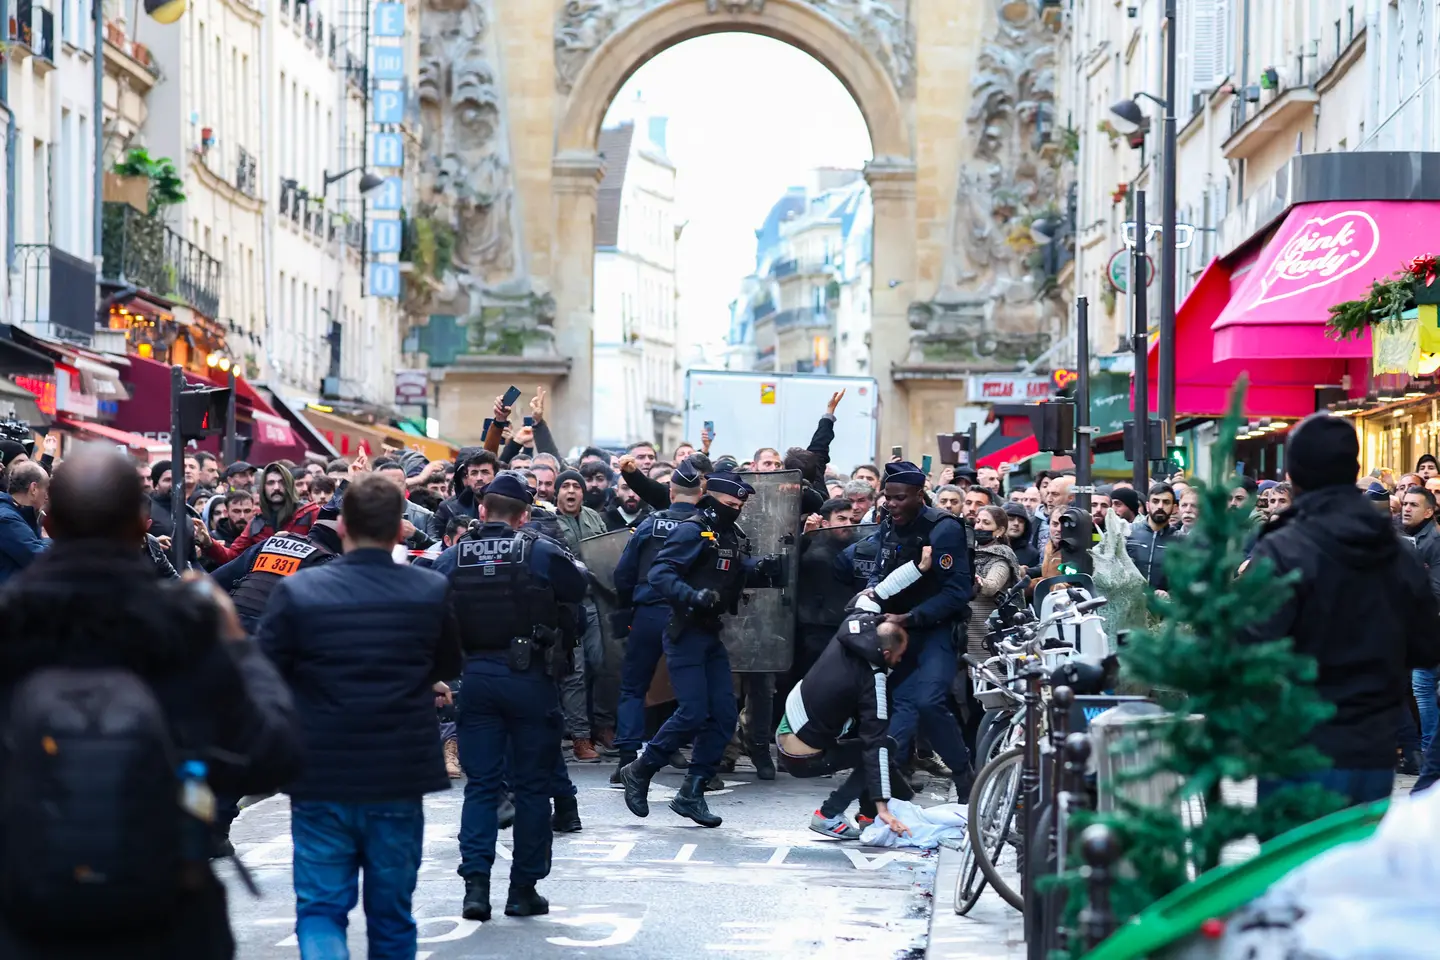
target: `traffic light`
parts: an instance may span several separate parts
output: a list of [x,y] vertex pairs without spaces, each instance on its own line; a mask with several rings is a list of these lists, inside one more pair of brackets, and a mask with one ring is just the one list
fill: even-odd
[[1188,449],[1184,444],[1171,444],[1168,449],[1168,459],[1174,466],[1175,470],[1182,472],[1189,472]]
[[[1153,419],[1147,421],[1148,428],[1145,440],[1146,459],[1152,461],[1159,459],[1161,451],[1166,449],[1165,426],[1164,421]],[[1135,421],[1125,421],[1123,425],[1123,444],[1124,460],[1131,462],[1135,461]]]
[[1076,436],[1075,425],[1075,405],[1072,399],[1059,398],[1037,403],[1018,405],[996,404],[992,409],[993,416],[1014,417],[1024,416],[1028,418],[1040,450],[1060,455],[1072,455],[1075,451]]
[[203,387],[183,391],[180,395],[180,433],[185,441],[223,434],[226,430],[231,392],[229,388]]

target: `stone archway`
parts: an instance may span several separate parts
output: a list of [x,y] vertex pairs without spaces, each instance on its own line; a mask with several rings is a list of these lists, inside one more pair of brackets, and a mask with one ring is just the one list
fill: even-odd
[[551,177],[553,228],[549,273],[556,304],[556,345],[561,355],[572,358],[569,376],[557,387],[567,433],[584,435],[591,388],[594,232],[597,190],[605,166],[596,146],[604,116],[623,83],[650,58],[687,39],[723,32],[749,32],[785,42],[815,57],[849,90],[869,128],[874,158],[865,168],[874,204],[871,370],[880,382],[883,444],[905,436],[908,414],[888,372],[910,352],[908,312],[916,271],[916,165],[911,103],[901,95],[914,81],[914,42],[910,24],[897,24],[861,4],[852,4],[853,15],[844,20],[823,12],[808,0],[574,0],[563,8],[556,35],[557,115]]

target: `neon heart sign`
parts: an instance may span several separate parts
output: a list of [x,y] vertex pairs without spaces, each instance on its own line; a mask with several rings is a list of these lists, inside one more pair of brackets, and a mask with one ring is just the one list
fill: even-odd
[[1347,210],[1322,218],[1316,217],[1304,221],[1294,235],[1284,244],[1260,281],[1260,294],[1253,306],[1280,300],[1326,286],[1364,267],[1374,256],[1379,247],[1380,231],[1373,218],[1362,210]]

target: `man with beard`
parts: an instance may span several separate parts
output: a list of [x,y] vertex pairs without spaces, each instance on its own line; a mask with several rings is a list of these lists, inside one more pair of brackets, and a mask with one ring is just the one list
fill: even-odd
[[1092,495],[1091,504],[1091,515],[1093,531],[1099,532],[1105,530],[1105,518],[1111,507],[1111,499],[1109,487],[1101,487]]
[[223,564],[233,560],[250,547],[278,533],[293,533],[302,539],[307,535],[321,508],[319,504],[302,503],[296,492],[291,471],[278,461],[267,464],[262,474],[260,501],[257,512],[245,533],[227,546],[210,539],[205,546],[206,553],[212,561]]
[[1165,590],[1167,585],[1163,562],[1165,549],[1177,536],[1171,525],[1177,506],[1173,488],[1168,483],[1160,482],[1152,485],[1149,492],[1145,522],[1134,524],[1126,544],[1127,552],[1141,573],[1145,575],[1151,587],[1159,591]]
[[939,509],[943,510],[960,517],[965,494],[961,488],[953,484],[946,483],[938,488],[935,495],[936,505]]
[[1111,491],[1111,508],[1125,523],[1134,524],[1138,519],[1141,512],[1141,504],[1138,493],[1130,486],[1115,484]]
[[[395,461],[382,459],[374,464],[373,471],[396,485],[405,497],[404,510],[404,520],[402,527],[403,543],[409,550],[426,550],[436,541],[425,532],[430,528],[434,512],[409,499],[405,468]],[[303,499],[308,499],[308,477],[307,488]],[[297,477],[297,492],[299,492],[299,482]]]
[[477,448],[466,448],[460,451],[453,480],[454,493],[450,499],[445,500],[431,516],[426,532],[432,541],[442,540],[449,521],[452,517],[462,517],[469,520],[477,519],[479,511],[477,497],[486,485],[494,479],[500,469],[498,457],[490,451]]
[[721,756],[738,720],[728,655],[720,636],[722,614],[735,611],[745,585],[770,583],[778,565],[774,557],[756,561],[746,556],[748,545],[737,523],[746,500],[755,489],[733,473],[716,473],[706,478],[706,493],[695,515],[682,520],[660,548],[648,575],[648,584],[668,602],[673,613],[663,639],[667,665],[678,703],[676,710],[633,762],[620,770],[627,808],[638,817],[649,816],[648,791],[651,779],[686,740],[694,737],[694,748],[685,783],[670,805],[672,811],[705,827],[720,827],[722,819],[710,811],[703,797],[707,782],[716,774]]
[[[608,531],[628,527],[633,528],[652,513],[652,507],[642,502],[640,497],[622,477],[616,481],[612,504],[604,510],[603,517]],[[673,473],[669,483],[674,484]]]
[[226,468],[223,474],[223,479],[231,490],[247,490],[254,491],[255,483],[255,467],[244,461],[237,461]]
[[224,514],[214,527],[214,537],[227,544],[233,542],[244,533],[255,513],[255,501],[252,494],[245,490],[236,490],[225,496]]
[[606,463],[599,460],[592,460],[580,464],[579,471],[585,483],[584,505],[602,514],[610,505],[614,476]]

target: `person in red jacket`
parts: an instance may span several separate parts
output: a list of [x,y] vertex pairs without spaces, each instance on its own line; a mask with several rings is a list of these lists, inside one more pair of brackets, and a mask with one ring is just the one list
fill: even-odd
[[208,556],[214,561],[222,564],[234,559],[251,546],[279,532],[291,532],[303,537],[307,535],[321,508],[319,503],[302,503],[289,470],[280,462],[271,462],[265,467],[260,480],[256,513],[246,530],[228,546],[212,539],[205,548]]

